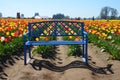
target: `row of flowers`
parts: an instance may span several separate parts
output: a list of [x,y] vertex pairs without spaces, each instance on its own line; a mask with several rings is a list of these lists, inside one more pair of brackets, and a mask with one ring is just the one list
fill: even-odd
[[[29,20],[23,19],[1,19],[0,22],[0,41],[3,42],[7,42],[11,40],[15,37],[21,36],[28,31],[28,22],[37,22],[41,20],[37,20],[27,19]],[[111,34],[118,35],[120,34],[120,21],[109,21],[109,22],[102,20],[92,21],[88,20],[84,21],[86,20],[82,21],[84,20],[80,21],[85,23],[85,30],[89,33],[94,34],[100,37],[101,38],[107,39],[111,39],[112,38]],[[52,28],[51,26],[49,27],[45,30],[44,29],[44,33],[50,32],[48,31]],[[66,31],[66,32],[75,33],[72,29],[71,31],[71,28],[68,28]],[[71,36],[70,37],[71,39]]]
[[[88,39],[93,41],[96,42],[97,42],[98,45],[102,45],[99,47],[105,48],[106,50],[105,46],[106,48],[107,46],[107,50],[111,50],[113,49],[108,49],[110,46],[111,45],[115,48],[114,51],[108,51],[109,52],[114,55],[116,56],[116,55],[120,54],[119,50],[120,46],[120,21],[118,20],[114,20],[107,22],[109,21],[101,20],[94,20],[96,21],[88,20],[79,20],[81,21],[76,20],[76,22],[84,22],[85,24],[84,29],[85,27],[85,29],[89,34],[91,39]],[[0,44],[2,44],[10,42],[16,38],[21,37],[22,37],[22,35],[28,31],[28,22],[38,22],[42,20],[30,19],[0,19]],[[71,34],[75,34],[77,33],[72,30],[74,29],[72,29],[67,26],[65,26],[64,29],[65,29],[65,33]],[[74,40],[78,41],[82,39],[81,38],[77,36],[68,36],[69,40]],[[51,25],[43,31],[46,35],[47,34],[49,33],[51,29],[53,24]],[[36,37],[36,39],[34,40],[39,41],[40,39],[40,38],[44,40],[48,40],[51,39],[47,36],[45,37]],[[35,28],[36,28],[36,26],[32,27]],[[103,45],[105,44],[107,44],[107,45]],[[117,52],[115,52],[116,49]],[[71,25],[73,24],[68,24]],[[75,23],[74,25],[76,25]],[[117,45],[117,49],[116,47]],[[96,40],[95,39],[96,37]],[[104,44],[103,43],[104,41]]]
[[102,20],[98,20],[96,21],[85,21],[85,29],[88,33],[95,34],[101,38],[105,38],[105,39],[109,37],[111,34],[120,35],[120,21],[118,20],[114,20],[107,22],[109,21]]
[[98,20],[96,21],[85,21],[85,29],[89,34],[89,42],[91,42],[98,46],[99,47],[100,47],[102,52],[105,51],[109,52],[112,56],[113,57],[109,57],[113,59],[119,59],[120,61],[120,40],[119,42],[120,38],[120,20],[114,20],[108,21],[102,20]]
[[[29,19],[0,19],[0,42],[8,42],[15,38],[16,37],[22,36],[22,35],[28,31],[28,22],[38,22],[41,20]],[[98,20],[94,21],[90,20],[82,20],[80,21],[85,23],[85,29],[88,33],[97,35],[98,37],[103,39],[110,40],[114,38],[114,35],[120,35],[120,21],[118,20],[113,20],[108,22],[104,20]],[[65,33],[72,34],[76,34],[76,32],[75,32],[70,28],[68,26],[64,26],[65,32]],[[52,27],[52,25],[53,25],[55,24],[51,24],[49,27],[44,30],[45,35],[46,34],[50,33],[50,31]],[[80,38],[78,37],[74,38],[77,40],[80,40]],[[36,26],[33,26],[33,28],[36,28]],[[69,36],[69,38],[72,38],[72,36]],[[35,39],[38,41],[38,38]],[[48,39],[48,35],[47,38],[45,39]],[[71,23],[68,24],[71,25]],[[78,22],[77,20],[76,22]],[[75,23],[74,25],[76,25]]]
[[[0,42],[8,42],[10,41],[16,37],[17,37],[21,36],[28,31],[28,22],[37,22],[41,20],[29,19],[0,19]],[[103,39],[110,40],[113,38],[112,35],[120,35],[120,23],[119,19],[118,21],[116,20],[115,22],[115,20],[107,22],[108,21],[102,20],[91,21],[89,20],[83,20],[80,22],[84,22],[85,24],[85,30],[89,33],[97,35],[98,37]],[[66,28],[65,32],[68,33],[73,34],[77,34],[67,26],[65,26],[65,30]],[[44,31],[45,35],[46,34],[51,31],[49,30],[52,28],[51,24],[50,27],[46,28]],[[72,36],[68,37],[71,38],[72,38]],[[35,27],[37,26],[33,27],[33,28],[37,28]],[[69,25],[71,25],[70,23]]]
[[28,31],[28,22],[36,22],[40,20],[26,19],[28,20],[24,19],[0,19],[0,41],[1,43],[8,42],[12,40],[16,37],[22,36],[22,35]]
[[101,39],[108,40],[106,41],[111,41],[118,44],[115,45],[120,45],[119,39],[120,37],[120,20],[112,20],[108,22],[108,21],[103,20],[99,20],[97,21],[85,21],[85,30],[89,33],[95,35],[96,35]]

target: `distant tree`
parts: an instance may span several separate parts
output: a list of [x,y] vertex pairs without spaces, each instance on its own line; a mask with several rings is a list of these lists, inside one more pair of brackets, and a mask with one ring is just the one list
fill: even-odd
[[81,20],[81,18],[80,17],[76,17],[75,20]]
[[101,9],[100,15],[101,19],[115,19],[117,17],[118,13],[117,9],[116,9],[109,7],[105,7]]
[[108,16],[110,11],[110,7],[106,7],[102,8],[100,15],[101,19],[108,19]]
[[2,13],[0,11],[0,19],[2,17]]
[[86,20],[88,18],[83,18],[83,20]]
[[96,18],[97,20],[101,19],[100,16],[97,16]]
[[94,15],[92,19],[94,21],[95,20]]
[[21,18],[24,18],[24,14],[21,14]]
[[20,12],[17,12],[17,18],[20,19]]
[[117,18],[120,19],[120,16]]
[[81,20],[83,18],[79,17],[78,16],[78,20]]
[[35,16],[39,16],[39,13],[37,12],[33,15]]
[[64,19],[65,18],[64,14],[58,13],[60,14],[55,14],[53,15],[53,19]]
[[111,19],[116,19],[118,15],[118,13],[117,9],[111,8]]
[[40,19],[41,18],[38,12],[36,12],[32,18],[35,19]]
[[70,19],[70,17],[69,16],[65,16],[65,19]]

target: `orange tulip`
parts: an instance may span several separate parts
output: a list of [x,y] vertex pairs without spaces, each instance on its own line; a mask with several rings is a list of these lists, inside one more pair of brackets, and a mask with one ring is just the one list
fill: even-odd
[[49,39],[48,35],[47,37],[46,35],[46,41],[50,40]]

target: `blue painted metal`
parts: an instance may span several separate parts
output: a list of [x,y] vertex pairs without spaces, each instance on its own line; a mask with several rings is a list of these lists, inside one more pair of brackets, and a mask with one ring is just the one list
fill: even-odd
[[[70,21],[71,25],[69,25],[69,28],[71,28],[71,30],[72,30],[77,33],[75,34],[72,33],[68,35],[69,34],[62,30],[67,30],[68,28],[66,28],[66,25],[68,25],[68,22],[62,21],[58,22],[58,21],[49,21],[51,25],[53,22],[55,22],[55,24],[56,25],[52,26],[52,28],[47,32],[50,33],[51,29],[53,32],[51,34],[47,34],[46,35],[43,31],[47,29],[48,26],[51,26],[49,24],[45,22],[44,25],[45,26],[41,26],[40,24],[43,24],[38,22],[36,24],[39,24],[40,26],[37,27],[37,30],[31,30],[33,27],[35,25],[35,23],[31,23],[27,26],[29,26],[29,30],[27,31],[31,31],[28,33],[30,34],[29,37],[31,34],[32,37],[43,36],[71,36],[69,35],[74,36],[81,36],[82,35],[83,37],[83,33],[82,30],[84,30],[84,23],[80,22],[79,23],[77,22],[71,22]],[[74,23],[75,23],[80,27],[75,27]],[[59,24],[62,26],[57,25]],[[81,28],[81,30],[78,29]],[[60,29],[60,31],[57,30]],[[39,32],[39,36],[38,34]]]
[[80,44],[86,44],[86,41],[27,41],[25,45],[36,45],[34,46],[41,45],[67,45]]
[[84,32],[86,35],[86,51],[85,49],[86,53],[85,55],[86,63],[87,65],[88,61],[88,36],[86,32]]
[[[84,32],[84,26],[83,28],[84,24],[85,23],[81,23],[82,29],[81,28],[82,32],[82,39],[84,42],[84,35],[83,30]],[[82,57],[85,57],[85,49],[84,48],[85,44],[82,44]]]
[[31,24],[28,24],[28,41],[32,40],[31,39]]
[[84,51],[84,44],[82,44],[82,57],[84,57],[85,56]]
[[29,45],[28,48],[29,58],[31,58],[31,45]]
[[[53,20],[49,21],[37,22],[29,23],[28,26],[28,33],[24,35],[24,64],[28,64],[26,62],[26,46],[28,46],[29,57],[31,58],[31,53],[30,46],[33,45],[33,46],[36,45],[68,45],[81,44],[82,46],[82,57],[84,57],[86,62],[85,62],[87,65],[88,61],[88,37],[87,32],[84,31],[84,23],[82,22],[69,21],[63,20]],[[35,41],[31,39],[34,37],[39,37],[42,36],[81,36],[82,38],[82,40],[80,41]],[[28,35],[28,39],[26,42],[26,35]],[[52,27],[49,27],[50,26]],[[67,31],[69,32],[66,32]]]
[[25,44],[26,40],[26,36],[24,34],[23,36],[24,44],[23,42],[24,46],[24,65],[28,64],[26,62],[26,42]]

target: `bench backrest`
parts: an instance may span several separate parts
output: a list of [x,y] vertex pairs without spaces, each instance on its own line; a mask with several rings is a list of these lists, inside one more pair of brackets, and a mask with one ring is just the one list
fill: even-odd
[[55,20],[56,21],[52,20],[50,21],[45,21],[37,22],[33,22],[28,24],[29,28],[28,29],[29,38],[32,37],[47,36],[83,36],[84,27],[84,23],[82,22],[69,21],[57,20],[59,21]]

